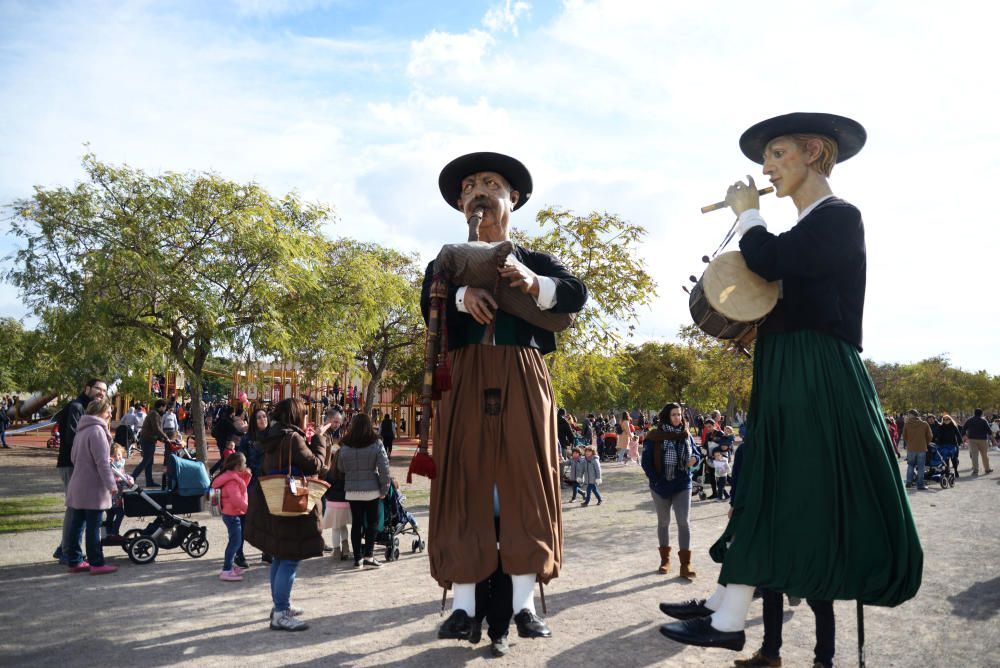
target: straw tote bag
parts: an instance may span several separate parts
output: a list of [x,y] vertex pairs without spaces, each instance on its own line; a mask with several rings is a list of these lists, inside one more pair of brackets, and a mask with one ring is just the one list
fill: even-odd
[[261,476],[260,483],[270,514],[281,517],[290,517],[306,515],[310,513],[329,488],[329,484],[317,477],[292,476],[291,435],[286,440],[288,455],[288,468],[286,474]]

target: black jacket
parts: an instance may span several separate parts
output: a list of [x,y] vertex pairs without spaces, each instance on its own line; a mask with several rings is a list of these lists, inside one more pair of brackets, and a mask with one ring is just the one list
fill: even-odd
[[991,433],[989,424],[982,416],[973,416],[967,420],[964,426],[965,434],[968,438],[978,440],[987,439]]
[[91,400],[86,394],[82,394],[67,404],[56,417],[56,421],[59,428],[60,446],[57,461],[57,467],[72,467],[71,453],[79,420],[84,415],[86,407]]
[[[536,274],[552,278],[556,285],[556,303],[551,311],[562,313],[576,313],[582,309],[587,299],[587,289],[583,282],[571,274],[557,258],[542,252],[532,251],[515,244],[513,255]],[[460,285],[450,284],[447,303],[448,346],[450,351],[465,346],[465,341],[462,332],[475,321],[470,314],[459,312],[455,303],[456,293]],[[516,327],[515,333],[517,346],[538,348],[543,355],[556,349],[554,333],[533,325],[521,319],[515,319]],[[425,323],[429,320],[430,300],[430,287],[433,280],[433,261],[426,267],[421,296],[421,307]]]
[[574,431],[568,420],[564,415],[557,418],[557,435],[559,444],[563,447],[572,447],[575,441]]
[[952,423],[942,423],[939,427],[935,436],[935,442],[939,445],[960,445],[962,441],[962,436],[956,424]]
[[741,239],[740,248],[749,268],[769,281],[782,280],[782,298],[758,331],[761,335],[783,331],[814,330],[828,332],[845,340],[862,351],[862,324],[866,282],[866,250],[863,223],[859,209],[835,196],[823,202],[787,232],[776,235],[761,227],[751,228]]

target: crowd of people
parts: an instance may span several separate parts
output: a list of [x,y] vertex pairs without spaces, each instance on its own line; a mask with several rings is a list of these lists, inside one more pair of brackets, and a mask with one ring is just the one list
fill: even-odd
[[[243,548],[245,540],[262,550],[262,561],[269,563],[272,600],[271,629],[297,631],[309,628],[300,618],[302,610],[291,604],[292,587],[301,560],[331,552],[336,559],[353,557],[355,568],[379,568],[383,564],[374,556],[375,534],[381,520],[379,507],[391,484],[387,450],[369,414],[357,411],[346,425],[344,408],[330,403],[320,425],[310,425],[306,401],[290,397],[269,408],[222,405],[210,415],[211,431],[219,454],[210,488],[218,490],[218,503],[228,540],[218,578],[225,582],[241,582],[248,565]],[[52,556],[74,573],[107,574],[117,570],[117,566],[105,562],[103,547],[121,544],[122,494],[144,475],[147,488],[155,485],[152,472],[157,444],[169,445],[183,432],[182,422],[169,419],[184,407],[159,398],[151,408],[139,401],[122,418],[120,425],[135,431],[142,459],[130,476],[124,472],[127,449],[114,442],[111,430],[112,410],[104,380],[88,379],[81,394],[61,409],[56,418],[61,436],[57,468],[66,488],[66,510],[62,539]],[[262,494],[261,477],[286,474],[321,478],[330,486],[321,503],[304,515],[286,517],[272,514]],[[384,434],[395,435],[391,419],[379,425]],[[333,529],[333,546],[324,543],[323,529]]]

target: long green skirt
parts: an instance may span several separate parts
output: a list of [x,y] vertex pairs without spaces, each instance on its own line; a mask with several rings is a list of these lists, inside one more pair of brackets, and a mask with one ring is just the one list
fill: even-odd
[[710,550],[713,560],[723,563],[719,583],[758,586],[799,597],[823,600],[856,600],[870,605],[895,606],[915,596],[922,580],[923,554],[874,385],[856,349],[840,338],[814,331],[799,331],[764,336],[757,340],[747,436],[732,517],[722,536]]

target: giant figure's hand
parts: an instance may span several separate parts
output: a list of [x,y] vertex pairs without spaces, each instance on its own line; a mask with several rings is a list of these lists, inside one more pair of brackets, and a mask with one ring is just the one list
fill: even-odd
[[466,288],[464,296],[464,304],[465,308],[479,324],[488,325],[493,319],[497,309],[497,305],[491,294],[487,290],[470,286]]
[[505,265],[499,270],[501,277],[509,281],[512,288],[520,289],[523,293],[538,297],[540,288],[537,274],[527,267],[512,256],[508,256]]
[[748,175],[748,183],[744,183],[739,181],[730,186],[727,192],[725,200],[727,205],[729,205],[737,216],[749,209],[759,209],[759,204],[760,198],[756,186],[752,177]]

